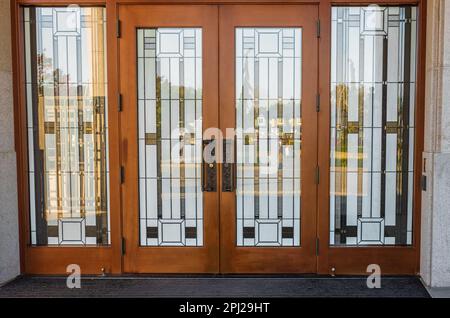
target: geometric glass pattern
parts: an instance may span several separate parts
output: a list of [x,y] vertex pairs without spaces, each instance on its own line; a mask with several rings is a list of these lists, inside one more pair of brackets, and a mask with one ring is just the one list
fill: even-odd
[[30,203],[30,237],[32,245],[107,245],[110,241],[110,229],[108,200],[109,188],[107,104],[106,59],[106,13],[104,8],[96,7],[57,7],[25,7],[24,11],[26,98],[27,110],[28,156]]
[[203,196],[201,186],[202,140],[202,30],[198,28],[149,28],[137,30],[138,92],[139,169],[140,231],[140,246],[203,246]]
[[237,180],[236,184],[237,224],[237,246],[300,246],[300,167],[301,135],[301,52],[302,28],[236,28],[236,114]]
[[416,66],[417,58],[417,7],[412,6],[390,7],[369,6],[365,7],[332,7],[331,125],[330,200],[330,244],[355,246],[374,245],[412,245],[415,118]]

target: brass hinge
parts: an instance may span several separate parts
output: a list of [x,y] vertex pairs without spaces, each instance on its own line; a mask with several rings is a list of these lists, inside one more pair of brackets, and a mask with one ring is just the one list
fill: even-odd
[[116,37],[119,38],[121,37],[121,21],[118,19],[117,18],[116,25]]
[[122,112],[122,100],[123,102],[122,98],[122,94],[119,93],[118,96],[118,101],[117,99],[118,107],[118,111],[121,112]]
[[319,254],[319,245],[320,241],[319,243],[319,238],[316,238],[316,256],[320,255]]
[[122,255],[125,255],[126,249],[126,241],[124,237],[122,237]]
[[125,170],[123,166],[121,166],[120,169],[120,180],[121,184],[123,184],[125,180]]
[[321,36],[321,24],[320,20],[317,20],[317,38],[320,38]]
[[316,166],[315,177],[315,183],[318,185],[320,181],[320,170],[319,166]]
[[316,112],[320,112],[320,94],[317,94],[316,97]]

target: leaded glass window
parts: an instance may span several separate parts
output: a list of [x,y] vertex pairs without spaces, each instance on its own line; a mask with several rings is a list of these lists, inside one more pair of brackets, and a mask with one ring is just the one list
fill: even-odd
[[30,206],[30,221],[31,243],[35,245],[105,245],[110,243],[110,230],[108,196],[108,135],[106,90],[106,30],[105,9],[100,7],[25,7],[24,12],[24,32],[26,93],[28,140],[28,154]]
[[236,28],[236,86],[237,186],[236,192],[237,216],[237,246],[300,246],[300,180],[301,124],[301,50],[302,30],[298,28]]
[[201,185],[202,139],[202,28],[153,28],[155,29],[137,29],[138,89],[139,160],[140,242],[141,246],[203,246],[203,197]]
[[331,129],[330,216],[330,245],[410,245],[412,240],[415,119],[417,8],[413,6],[389,7],[370,6],[366,7],[332,7]]

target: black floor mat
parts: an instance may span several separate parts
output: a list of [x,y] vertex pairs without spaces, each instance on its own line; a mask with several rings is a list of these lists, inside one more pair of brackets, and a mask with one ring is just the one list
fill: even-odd
[[81,282],[81,289],[70,289],[66,287],[66,277],[21,277],[0,288],[0,297],[140,297],[278,297],[416,297],[430,297],[418,278],[414,277],[381,277],[381,289],[369,289],[366,284],[366,277],[359,277],[285,276],[193,276],[111,277],[99,278],[95,277],[83,278]]

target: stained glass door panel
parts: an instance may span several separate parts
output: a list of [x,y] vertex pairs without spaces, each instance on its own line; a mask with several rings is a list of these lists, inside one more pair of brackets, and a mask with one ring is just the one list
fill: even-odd
[[202,28],[154,28],[137,30],[138,85],[139,155],[140,246],[203,246],[203,195],[201,186],[202,138]]
[[108,128],[106,65],[106,10],[101,7],[28,7],[23,10],[24,18],[25,75],[28,139],[28,165],[30,204],[30,242],[32,246],[75,246],[110,245],[109,189]]
[[236,28],[236,96],[237,180],[236,199],[237,221],[237,246],[300,246],[300,209],[301,121],[301,58],[302,28]]
[[[222,188],[221,197],[221,270],[227,272],[315,272],[315,192],[314,176],[317,159],[316,154],[315,105],[317,90],[317,52],[316,21],[317,11],[314,6],[254,6],[250,7],[237,5],[221,8],[220,33],[220,67],[221,80],[220,93],[221,127],[224,132],[229,128],[235,129],[236,177],[234,191]],[[229,176],[222,174],[222,178]]]
[[391,7],[333,7],[332,12],[331,118],[330,207],[330,245],[360,246],[375,245],[412,245],[415,120],[416,65],[417,55],[417,8],[413,6]]

